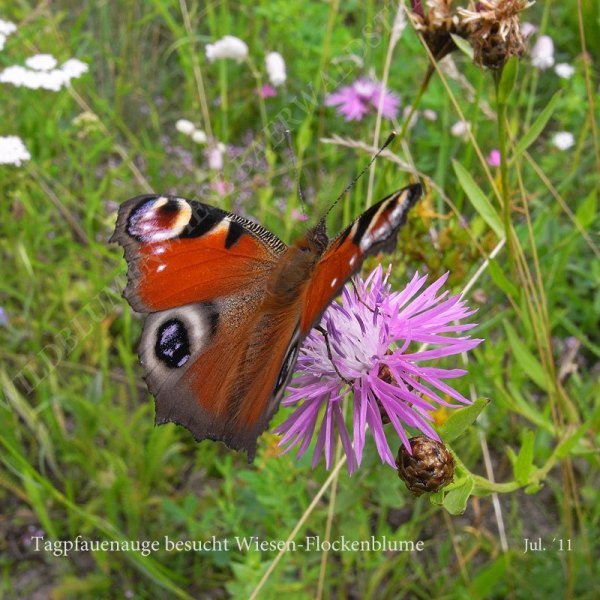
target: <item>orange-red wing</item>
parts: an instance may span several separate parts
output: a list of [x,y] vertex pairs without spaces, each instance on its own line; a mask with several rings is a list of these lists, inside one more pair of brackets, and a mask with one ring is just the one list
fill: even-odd
[[421,186],[417,184],[407,187],[389,196],[367,210],[331,243],[316,266],[314,273],[305,295],[300,327],[301,336],[306,336],[312,327],[317,324],[321,316],[331,302],[340,292],[350,277],[359,270],[366,256],[375,254],[381,251],[391,252],[395,249],[398,231],[405,222],[408,211],[416,203],[422,192]]
[[115,233],[112,239],[123,246],[128,264],[128,282],[124,295],[137,312],[154,312],[192,303],[210,301],[239,293],[262,289],[269,274],[285,246],[278,238],[257,224],[208,205],[175,197],[151,195],[134,198],[124,203],[120,208]]

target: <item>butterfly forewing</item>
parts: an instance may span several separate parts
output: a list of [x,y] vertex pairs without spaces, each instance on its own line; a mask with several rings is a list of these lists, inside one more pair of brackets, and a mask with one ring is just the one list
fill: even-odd
[[370,208],[357,219],[336,238],[332,242],[317,264],[306,292],[300,329],[303,335],[307,335],[334,298],[338,296],[346,282],[359,270],[365,258],[382,251],[389,252],[395,250],[398,232],[405,222],[409,210],[419,198],[423,190],[419,184],[409,186],[392,194]]
[[197,302],[207,301],[262,289],[271,271],[286,247],[276,236],[254,222],[202,203],[171,196],[144,195],[134,198],[121,205],[114,236],[110,239],[124,246],[128,269],[128,283],[124,295],[137,312],[153,312]]

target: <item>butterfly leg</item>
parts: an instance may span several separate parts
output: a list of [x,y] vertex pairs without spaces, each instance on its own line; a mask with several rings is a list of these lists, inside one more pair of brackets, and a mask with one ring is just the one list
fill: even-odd
[[364,305],[367,309],[373,313],[375,312],[375,309],[374,309],[364,302],[360,296],[360,295],[355,283],[354,278],[351,278],[349,281],[354,290],[356,297],[360,303]]
[[351,386],[352,382],[341,375],[333,359],[331,348],[329,342],[329,335],[326,329],[325,329],[320,325],[314,327],[323,335],[326,345],[328,357],[335,371],[342,381]]

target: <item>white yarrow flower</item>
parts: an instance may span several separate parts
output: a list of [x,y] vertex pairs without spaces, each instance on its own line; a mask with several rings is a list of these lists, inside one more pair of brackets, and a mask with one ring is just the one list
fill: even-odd
[[266,68],[269,79],[272,85],[275,87],[282,85],[286,79],[286,69],[284,60],[281,54],[274,52],[270,52],[266,57]]
[[10,34],[15,32],[17,28],[15,24],[11,22],[0,19],[0,35],[8,36]]
[[50,66],[56,60],[50,55],[37,55],[25,60],[29,68],[18,65],[9,66],[0,73],[0,83],[9,83],[18,87],[25,87],[31,89],[43,89],[53,91],[58,91],[73,79],[78,77],[88,70],[88,66],[77,59],[69,59],[59,68],[54,68]]
[[0,49],[1,51],[4,47],[6,39],[9,35],[15,32],[17,28],[15,24],[11,22],[2,20],[0,18]]
[[73,58],[68,60],[62,65],[61,69],[68,81],[71,79],[80,77],[80,76],[88,71],[88,65],[77,59]]
[[560,150],[566,150],[570,148],[575,144],[575,140],[573,134],[566,131],[561,131],[563,132],[558,132],[553,135],[552,140],[553,145]]
[[21,139],[17,136],[0,136],[0,164],[10,164],[20,166],[23,161],[30,160],[31,156]]
[[48,54],[38,54],[31,57],[27,58],[25,62],[26,66],[33,70],[40,71],[49,71],[55,68],[57,64],[56,59],[52,55]]
[[453,136],[465,139],[468,137],[468,132],[470,128],[470,124],[466,121],[458,120],[451,128],[451,133]]
[[244,41],[234,36],[227,35],[213,44],[207,44],[205,49],[207,59],[212,63],[214,60],[230,58],[240,62],[248,56],[248,47]]
[[424,109],[423,112],[423,117],[427,120],[433,122],[437,120],[438,116],[436,112],[431,109]]
[[575,68],[571,64],[567,63],[558,63],[554,69],[556,74],[560,77],[565,79],[569,79],[573,76],[575,72]]
[[532,65],[542,70],[552,67],[554,64],[554,45],[552,40],[547,34],[539,37],[531,51]]
[[196,130],[195,125],[190,121],[186,119],[180,119],[176,121],[175,126],[176,130],[181,133],[188,136],[192,136]]
[[194,142],[198,144],[205,144],[207,141],[207,136],[205,132],[201,130],[197,129],[192,132],[191,138]]

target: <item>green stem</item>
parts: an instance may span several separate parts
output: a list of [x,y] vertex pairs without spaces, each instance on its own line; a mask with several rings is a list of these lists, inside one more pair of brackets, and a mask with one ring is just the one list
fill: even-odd
[[501,187],[501,195],[503,203],[503,219],[507,244],[507,252],[509,265],[514,276],[515,267],[513,257],[511,219],[511,207],[508,178],[507,133],[507,105],[505,101],[501,101],[499,91],[499,85],[503,70],[499,70],[495,79],[496,87],[498,140],[501,159],[500,167]]
[[411,105],[410,110],[407,116],[404,120],[402,127],[397,137],[398,141],[403,139],[409,127],[413,115],[416,111],[425,92],[428,86],[432,76],[435,70],[433,66],[429,65],[428,69],[419,89],[418,92]]

